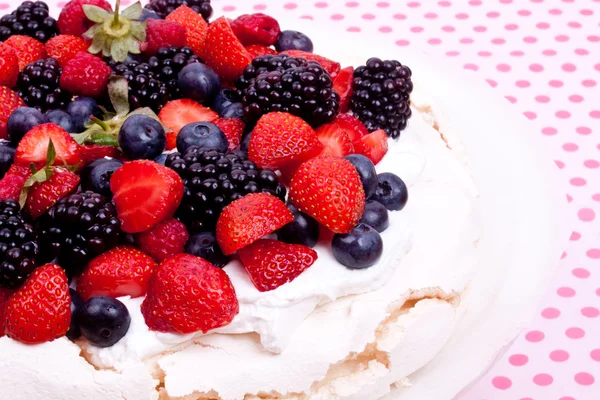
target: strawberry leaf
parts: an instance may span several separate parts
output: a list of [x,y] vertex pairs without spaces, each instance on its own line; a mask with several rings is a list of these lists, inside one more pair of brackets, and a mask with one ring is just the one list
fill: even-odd
[[142,6],[140,2],[136,2],[128,7],[124,10],[122,12],[120,16],[123,18],[131,20],[135,20],[139,18],[142,14],[143,8],[142,10]]
[[56,157],[56,150],[54,144],[52,140],[49,140],[49,141],[46,158],[46,168],[50,167],[54,164]]
[[111,14],[103,8],[93,5],[85,4],[83,6],[83,11],[87,18],[94,22],[101,23],[105,21],[106,19],[111,18]]
[[128,94],[129,91],[128,82],[124,77],[118,76],[109,78],[108,89],[109,97],[118,117],[126,116],[129,113],[130,109]]

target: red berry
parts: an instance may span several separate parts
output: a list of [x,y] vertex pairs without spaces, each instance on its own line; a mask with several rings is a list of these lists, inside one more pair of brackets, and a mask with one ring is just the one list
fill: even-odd
[[283,201],[274,196],[267,193],[253,193],[245,196],[228,205],[221,214],[217,222],[217,241],[224,255],[233,254],[238,250],[273,232],[294,220],[294,217]]
[[51,341],[64,336],[69,328],[71,320],[71,301],[68,280],[63,269],[54,264],[46,264],[33,272],[22,286],[9,299],[5,309],[6,319],[5,331],[6,335],[15,340],[28,344],[38,344]]
[[233,31],[242,44],[246,46],[253,45],[271,46],[276,42],[277,38],[281,31],[279,24],[273,17],[260,13],[242,15],[237,18],[230,24]]
[[333,122],[340,126],[343,130],[344,129],[355,146],[356,148],[356,143],[360,142],[361,138],[369,133],[363,123],[357,118],[349,114],[340,113]]
[[121,224],[122,230],[128,233],[137,233],[146,231],[171,218],[179,205],[182,198],[184,189],[182,180],[173,170],[151,161],[145,160],[137,160],[126,163],[112,174],[110,184],[111,190],[114,195],[113,200],[115,204]]
[[219,127],[224,133],[227,138],[229,144],[228,151],[232,151],[239,146],[241,142],[241,138],[245,128],[245,123],[241,120],[237,118],[220,118],[212,122]]
[[282,53],[288,54],[293,57],[301,57],[310,60],[317,61],[330,75],[333,81],[337,76],[340,71],[341,66],[338,62],[328,59],[319,55],[300,50],[287,50]]
[[291,202],[301,211],[313,217],[320,223],[335,233],[346,233],[354,228],[362,216],[365,204],[365,195],[360,178],[354,166],[347,159],[329,156],[311,159],[300,166],[292,178],[289,189]]
[[19,72],[19,60],[16,51],[12,47],[5,43],[0,42],[0,85],[8,88],[12,88],[16,85]]
[[141,250],[153,257],[158,263],[165,259],[184,252],[184,248],[189,236],[184,224],[176,219],[173,218],[162,223],[149,231],[138,234],[136,241]]
[[81,37],[70,35],[59,35],[50,39],[46,42],[45,47],[48,56],[57,60],[60,65],[64,68],[68,61],[74,58],[79,52],[88,50],[89,43]]
[[105,296],[116,298],[124,296],[139,297],[145,295],[147,291],[149,280],[157,265],[151,257],[143,252],[131,246],[120,246],[100,255],[92,260],[78,278],[77,285],[77,290],[84,300],[97,296]]
[[19,70],[23,70],[27,64],[47,57],[44,44],[28,36],[16,35],[10,37],[4,42],[14,49],[18,58]]
[[357,143],[356,148],[356,152],[367,157],[376,165],[378,164],[388,151],[388,137],[384,130],[380,129],[362,137],[360,143]]
[[239,312],[239,305],[234,288],[227,274],[204,259],[186,254],[179,254],[162,262],[151,278],[147,295],[141,307],[141,311],[149,328],[154,331],[184,334],[199,332],[205,333],[209,331],[229,324]]
[[67,34],[77,36],[82,36],[88,29],[92,27],[95,23],[87,18],[83,9],[83,5],[94,5],[107,10],[112,10],[111,5],[105,0],[73,0],[64,5],[59,16],[57,24],[61,34]]
[[316,133],[319,140],[322,144],[324,148],[320,155],[321,156],[333,156],[344,157],[347,155],[354,153],[354,147],[348,135],[345,130],[335,123],[331,123],[320,126],[317,130]]
[[112,158],[119,158],[123,156],[116,147],[108,145],[84,145],[80,146],[80,150],[82,162],[86,165],[98,159],[107,157]]
[[6,319],[5,314],[6,306],[8,302],[9,297],[14,293],[14,291],[0,287],[0,338],[4,336]]
[[0,181],[0,200],[14,199],[18,201],[24,185],[26,181],[32,174],[30,166],[21,164],[13,164],[9,169],[5,175]]
[[168,102],[161,110],[158,116],[161,122],[171,130],[167,134],[167,141],[166,148],[170,150],[175,148],[177,135],[183,126],[193,122],[213,122],[218,118],[218,114],[209,108],[189,99],[181,99]]
[[146,38],[146,45],[144,51],[147,56],[155,55],[159,48],[172,46],[181,47],[186,44],[186,29],[181,25],[176,22],[163,20],[155,20],[151,19],[147,21]]
[[293,163],[297,163],[313,157],[319,154],[323,148],[316,135],[315,131],[302,118],[283,112],[272,112],[262,116],[257,123],[251,136],[248,151],[249,159],[262,168],[271,168],[275,169]]
[[269,239],[261,239],[244,248],[239,250],[240,259],[251,279],[255,287],[262,292],[273,290],[284,284],[292,281],[313,264],[318,258],[317,252],[307,246],[296,244],[289,244]]
[[167,16],[165,20],[175,22],[184,27],[186,32],[185,37],[185,45],[191,48],[197,56],[199,55],[203,49],[206,39],[208,31],[208,25],[201,15],[185,5],[181,5]]
[[[7,125],[8,119],[14,110],[25,105],[22,99],[13,91],[7,87],[3,86],[0,86],[0,139],[8,139]],[[2,44],[0,42],[0,66],[2,62],[1,49]],[[2,73],[0,70],[0,81]]]
[[75,191],[79,185],[80,181],[80,177],[74,173],[62,168],[54,168],[52,176],[43,182],[34,184],[29,191],[24,209],[33,219],[37,219],[62,198]]
[[276,55],[277,51],[269,47],[261,45],[251,45],[246,47],[246,49],[252,56],[254,58],[258,56],[269,55]]
[[345,68],[341,70],[335,79],[333,83],[333,89],[337,92],[340,97],[340,113],[344,113],[348,112],[352,95],[353,89],[353,79],[354,67],[350,66]]
[[45,163],[49,142],[52,139],[56,152],[56,159],[54,165],[75,165],[81,161],[79,148],[79,144],[63,129],[57,125],[52,123],[47,123],[38,126],[27,132],[20,142],[16,150],[15,157],[15,163],[27,164],[32,163]]
[[66,64],[63,69],[60,79],[60,87],[73,94],[79,96],[98,97],[105,93],[112,70],[102,59],[86,52],[79,52],[70,60]]

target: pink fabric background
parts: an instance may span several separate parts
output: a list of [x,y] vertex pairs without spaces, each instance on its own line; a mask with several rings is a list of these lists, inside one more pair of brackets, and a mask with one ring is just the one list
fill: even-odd
[[[521,335],[505,355],[471,390],[461,396],[459,400],[600,400],[600,88],[600,0],[460,0],[448,1],[426,0],[417,1],[337,0],[212,0],[216,16],[226,13],[232,16],[252,10],[289,18],[305,18],[324,24],[344,35],[364,35],[368,40],[393,42],[398,46],[443,55],[448,63],[461,67],[473,74],[473,78],[488,84],[514,105],[514,113],[519,112],[534,122],[532,134],[543,136],[556,164],[562,172],[558,185],[564,187],[575,221],[570,241],[561,261],[558,272],[528,330]],[[15,1],[0,0],[0,10],[12,9]],[[329,39],[313,37],[317,50],[319,41]],[[393,57],[393,53],[374,56]],[[50,0],[50,4],[62,4],[54,0]]]

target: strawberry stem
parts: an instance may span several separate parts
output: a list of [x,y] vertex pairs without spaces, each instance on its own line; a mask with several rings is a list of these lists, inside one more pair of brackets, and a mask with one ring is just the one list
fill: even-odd
[[112,25],[113,28],[119,28],[121,25],[119,18],[119,12],[120,4],[120,0],[116,0],[115,10],[114,15],[114,19]]
[[99,126],[104,130],[102,131],[108,131],[110,128],[107,123],[94,116],[91,116],[90,119],[91,121]]

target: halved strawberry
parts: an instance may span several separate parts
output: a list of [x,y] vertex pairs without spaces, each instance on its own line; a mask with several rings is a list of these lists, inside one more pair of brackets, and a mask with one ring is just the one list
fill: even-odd
[[66,131],[56,124],[51,123],[47,123],[35,127],[26,133],[16,149],[15,158],[15,163],[22,163],[26,164],[33,163],[42,163],[46,161],[46,156],[50,139],[53,142],[56,153],[55,165],[75,165],[81,161],[80,152],[80,145]]
[[333,156],[344,157],[347,155],[354,153],[354,147],[346,131],[337,124],[336,123],[324,124],[316,130],[317,137],[323,146],[323,150],[319,156]]
[[176,172],[152,161],[144,160],[137,160],[125,163],[122,167],[115,171],[110,181],[111,190],[114,194],[113,198],[121,224],[122,230],[128,233],[136,233],[148,230],[173,216],[182,199],[184,187],[181,179]]
[[185,44],[193,50],[196,55],[200,55],[205,43],[208,31],[208,25],[201,15],[185,5],[181,5],[172,12],[166,17],[166,20],[175,22],[184,27],[186,31],[186,40]]
[[120,246],[100,255],[92,260],[78,278],[77,285],[77,290],[84,300],[97,296],[106,296],[116,298],[124,296],[139,297],[146,294],[148,287],[148,282],[157,265],[151,257],[138,249],[130,246]]
[[311,158],[319,154],[323,147],[319,141],[315,132],[303,119],[288,113],[280,112],[272,112],[262,116],[257,123],[251,136],[248,151],[249,159],[262,168],[269,168],[276,169],[292,163],[297,163]]
[[357,118],[352,115],[348,114],[341,113],[332,121],[337,124],[344,129],[355,146],[356,148],[356,143],[360,141],[361,138],[369,133],[363,123]]
[[252,62],[252,55],[248,52],[236,36],[233,31],[228,20],[224,17],[221,17],[210,23],[202,57],[206,64],[210,66],[218,74],[222,81],[227,82],[233,82],[236,78],[242,74],[246,66]]
[[269,239],[261,239],[238,251],[240,259],[251,279],[255,287],[262,292],[273,290],[284,284],[292,281],[313,264],[318,258],[317,252],[309,247],[297,244],[289,244]]
[[356,144],[356,152],[367,157],[376,165],[378,164],[388,151],[388,137],[384,130],[380,129],[362,137],[360,142]]
[[118,158],[123,155],[121,154],[116,147],[107,145],[85,145],[80,147],[82,163],[87,164],[98,159],[107,157],[112,158]]
[[216,239],[225,255],[229,255],[265,236],[275,231],[295,219],[285,204],[275,196],[265,193],[256,193],[247,195],[230,204],[225,208],[219,217],[216,228]]
[[337,62],[316,54],[300,50],[287,50],[282,53],[288,54],[293,57],[302,57],[309,60],[317,61],[330,75],[333,81],[337,76],[340,71],[341,67],[340,63]]
[[161,122],[171,130],[167,134],[167,141],[166,148],[170,150],[175,148],[177,135],[182,128],[189,123],[198,122],[212,122],[218,119],[218,114],[209,108],[189,99],[181,99],[168,102],[161,110],[158,116]]
[[241,120],[237,118],[220,118],[213,122],[224,132],[229,144],[228,150],[231,151],[238,147],[240,144],[242,135],[244,131],[245,127],[245,123]]
[[9,169],[5,175],[0,181],[0,200],[6,200],[8,199],[19,200],[23,187],[28,178],[33,174],[29,165],[17,164],[13,164]]
[[340,112],[344,113],[348,112],[352,95],[353,89],[353,79],[354,67],[350,66],[345,68],[341,70],[335,79],[333,83],[333,89],[337,92],[340,97]]
[[270,47],[254,44],[256,45],[250,45],[246,47],[247,51],[254,57],[266,55],[276,55],[277,53],[278,52]]
[[62,198],[76,190],[80,182],[80,177],[76,174],[66,169],[57,167],[52,169],[52,175],[41,183],[33,183],[28,193],[24,209],[33,219],[36,219],[46,212],[51,207]]

